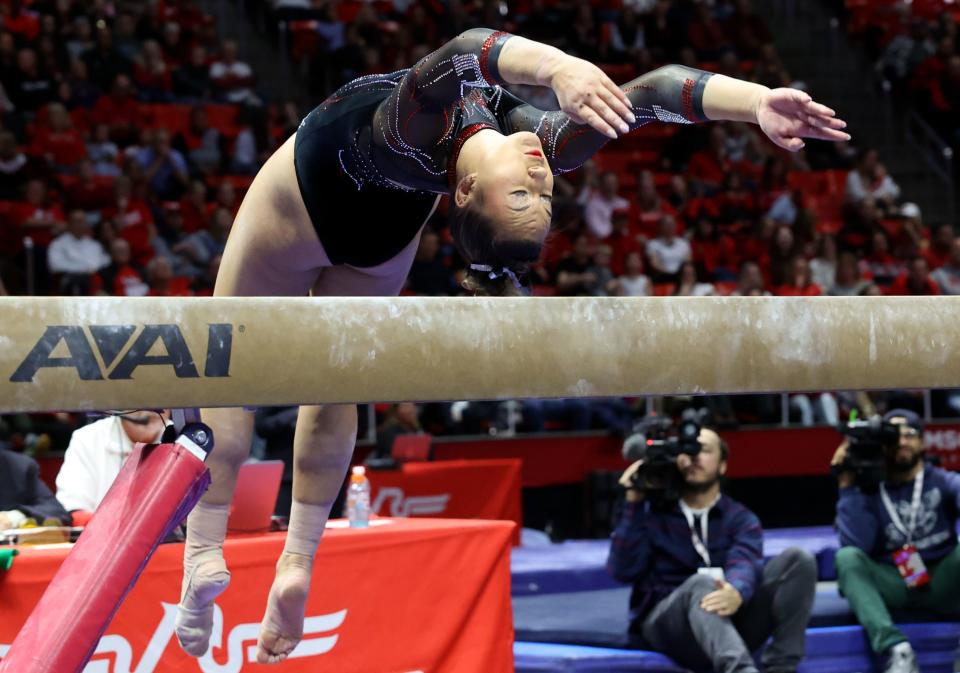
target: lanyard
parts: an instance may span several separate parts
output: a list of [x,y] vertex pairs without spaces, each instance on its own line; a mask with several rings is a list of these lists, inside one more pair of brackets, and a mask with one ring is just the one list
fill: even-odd
[[[708,520],[709,512],[716,503],[713,503],[705,509],[695,511],[691,508],[682,500],[680,500],[680,506],[690,528],[692,544],[695,550],[705,563],[705,567],[711,567],[710,555],[707,548],[708,532]],[[698,533],[694,524],[694,518],[695,514],[701,515],[700,525],[701,531]]]
[[924,477],[924,472],[922,469],[915,479],[910,510],[909,529],[905,526],[891,500],[883,483],[880,484],[880,490],[882,501],[891,520],[894,526],[906,536],[906,543],[911,543],[914,530],[916,525],[920,507]]

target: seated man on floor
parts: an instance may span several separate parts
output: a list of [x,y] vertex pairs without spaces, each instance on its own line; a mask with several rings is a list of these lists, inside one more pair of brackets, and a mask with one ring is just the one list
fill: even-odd
[[39,467],[36,461],[25,455],[0,447],[0,531],[22,527],[30,521],[38,525],[69,525],[70,517],[41,479]]
[[135,442],[152,443],[159,442],[170,414],[167,410],[160,413],[154,411],[138,410],[116,415],[110,415],[78,429],[72,435],[56,480],[56,497],[66,510],[72,512],[77,525],[83,525],[104,498],[127,458],[132,453]]
[[956,618],[960,613],[960,553],[955,532],[960,502],[960,475],[924,463],[923,424],[916,412],[897,408],[884,415],[883,420],[899,427],[899,442],[895,436],[884,448],[885,475],[879,482],[863,472],[858,476],[850,457],[854,452],[846,441],[837,449],[832,462],[840,484],[836,523],[842,546],[835,559],[840,591],[845,595],[868,637],[874,653],[885,657],[885,673],[917,673],[919,669],[916,656],[904,633],[896,627],[889,609],[920,609],[932,615]]
[[630,630],[645,646],[667,654],[682,665],[695,669],[712,668],[718,673],[754,673],[758,671],[751,653],[773,636],[762,657],[765,673],[795,671],[804,656],[805,632],[814,597],[817,571],[814,558],[803,550],[789,549],[763,566],[761,525],[755,514],[721,492],[721,478],[727,469],[728,445],[713,429],[693,429],[687,452],[667,460],[668,477],[676,472],[676,497],[671,494],[674,488],[664,489],[662,474],[652,479],[653,447],[646,448],[646,457],[630,466],[619,481],[627,493],[617,516],[607,567],[618,580],[633,583]]

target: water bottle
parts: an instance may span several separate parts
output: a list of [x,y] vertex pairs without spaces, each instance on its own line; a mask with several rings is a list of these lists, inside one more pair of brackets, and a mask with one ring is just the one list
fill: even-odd
[[369,524],[371,487],[363,466],[354,466],[352,470],[347,496],[347,512],[350,528],[366,528]]

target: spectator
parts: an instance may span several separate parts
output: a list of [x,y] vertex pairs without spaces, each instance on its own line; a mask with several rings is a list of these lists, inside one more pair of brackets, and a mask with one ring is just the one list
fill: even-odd
[[519,427],[519,431],[531,433],[544,433],[547,429],[547,423],[561,425],[564,430],[577,432],[590,430],[591,421],[590,400],[578,399],[531,399],[523,400],[521,404],[522,421]]
[[122,296],[144,296],[148,294],[149,288],[138,271],[131,265],[131,251],[129,243],[125,239],[117,237],[110,242],[110,264],[99,271],[94,286],[98,291],[109,295]]
[[681,267],[684,262],[691,260],[692,254],[690,245],[686,239],[676,235],[676,222],[673,217],[666,215],[660,219],[658,230],[658,236],[647,243],[646,252],[650,262],[652,282],[657,283],[675,282]]
[[636,59],[638,53],[645,48],[645,33],[644,28],[634,8],[627,5],[619,14],[616,22],[610,23],[610,48],[614,56],[621,61],[632,61]]
[[615,294],[616,286],[616,282],[610,267],[612,250],[608,245],[598,245],[595,250],[593,258],[593,263],[589,268],[588,273],[592,274],[594,278],[591,289],[592,296],[607,296]]
[[765,288],[764,278],[759,265],[753,261],[745,261],[741,265],[736,289],[732,292],[732,296],[768,296],[771,294]]
[[228,39],[223,41],[220,58],[211,64],[209,74],[212,88],[218,100],[236,104],[255,104],[259,102],[252,88],[254,81],[253,71],[247,63],[237,60],[237,43],[233,40]]
[[92,275],[111,262],[100,242],[92,238],[92,229],[83,210],[76,209],[69,214],[66,232],[57,237],[50,245],[47,251],[48,268],[51,273],[60,274],[59,293],[66,295],[90,295]]
[[632,252],[625,257],[625,274],[615,279],[615,294],[619,296],[650,296],[652,292],[652,286],[648,277],[643,274],[643,259],[640,253]]
[[172,83],[171,69],[164,59],[159,43],[154,40],[145,40],[140,53],[135,59],[132,72],[132,76],[137,88],[139,100],[150,103],[159,103],[171,101]]
[[779,296],[819,296],[823,294],[823,289],[812,281],[809,263],[806,259],[798,255],[791,260],[790,271],[785,283],[774,289],[775,294]]
[[75,173],[77,163],[86,156],[87,151],[82,134],[74,128],[73,119],[61,103],[52,103],[47,108],[49,128],[38,129],[34,136],[33,153],[44,158],[48,164],[57,173]]
[[916,256],[907,263],[907,271],[899,276],[887,289],[885,294],[890,295],[940,295],[940,289],[936,282],[930,278],[927,261],[921,256]]
[[[836,524],[842,546],[835,558],[839,586],[864,629],[874,652],[884,657],[887,672],[919,673],[916,656],[906,637],[890,617],[890,609],[912,608],[932,615],[957,617],[956,586],[960,556],[956,536],[957,513],[960,508],[960,475],[924,463],[923,422],[915,412],[894,408],[882,418],[900,427],[899,444],[884,452],[887,472],[877,491],[858,481],[853,472],[844,470],[849,445],[845,441],[836,451],[832,463],[838,471],[839,493]],[[912,572],[912,578],[925,577],[929,580],[923,588],[916,588],[897,571],[895,563]],[[910,558],[902,562],[896,559],[902,556]]]
[[644,254],[646,240],[642,234],[636,233],[630,224],[629,211],[615,211],[612,216],[613,232],[604,242],[612,251],[610,268],[616,274],[623,274],[626,256],[632,253]]
[[206,49],[201,45],[195,45],[191,48],[189,61],[178,67],[173,74],[173,91],[180,99],[190,102],[208,100],[211,94],[210,66],[208,62]]
[[15,136],[11,133],[6,131],[0,131],[0,200],[14,200],[19,198],[28,182],[32,177],[36,177],[37,171],[28,158],[18,147]]
[[70,95],[70,103],[75,107],[79,106],[87,110],[94,107],[102,92],[89,78],[87,64],[79,58],[72,58],[69,73],[63,83],[69,87]]
[[892,178],[887,174],[886,169],[879,161],[879,156],[876,150],[866,150],[856,168],[848,174],[846,186],[846,199],[853,203],[859,203],[867,197],[872,197],[884,208],[893,206],[895,201],[899,198],[900,188]]
[[722,125],[715,125],[710,128],[709,135],[708,147],[694,153],[690,160],[687,172],[690,181],[704,190],[706,194],[711,195],[719,190],[720,186],[724,183],[726,176],[731,170],[731,166],[726,154],[727,133]]
[[596,237],[602,240],[610,236],[613,231],[612,218],[614,211],[628,209],[630,205],[626,199],[618,195],[619,183],[616,173],[610,171],[600,176],[600,187],[584,195],[584,215],[589,231]]
[[132,452],[136,443],[154,443],[160,441],[170,412],[133,411],[117,415],[111,415],[82,427],[74,431],[64,457],[64,461],[56,478],[57,499],[67,511],[73,513],[92,514],[103,500],[127,459]]
[[694,6],[694,18],[688,23],[687,42],[695,51],[698,59],[702,61],[713,61],[718,60],[721,53],[732,45],[728,39],[724,26],[713,16],[714,8],[706,3],[699,3]]
[[40,478],[39,466],[32,458],[0,447],[0,531],[20,528],[31,520],[39,526],[52,519],[61,525],[69,525],[70,517]]
[[571,254],[562,260],[557,266],[557,288],[558,294],[570,296],[589,296],[597,280],[596,276],[591,272],[593,261],[590,246],[590,240],[586,234],[581,233],[574,240]]
[[839,255],[835,275],[835,282],[829,285],[828,294],[832,296],[860,296],[871,283],[862,279],[859,264],[855,255],[848,250]]
[[96,33],[95,46],[81,56],[87,65],[90,79],[100,90],[105,91],[113,85],[115,88],[118,78],[122,75],[130,75],[130,61],[126,58],[114,47],[112,33],[105,23],[100,21]]
[[377,457],[386,458],[391,456],[394,442],[397,436],[407,434],[418,434],[422,432],[422,427],[419,418],[417,405],[411,402],[403,402],[391,405],[386,414],[383,422],[377,432],[376,453]]
[[157,128],[154,134],[151,146],[140,150],[136,158],[137,163],[144,171],[144,176],[154,194],[161,200],[171,200],[179,198],[189,183],[189,174],[186,161],[181,153],[171,147],[169,131],[163,128]]
[[[201,229],[206,228],[208,215],[207,194],[207,187],[203,180],[196,179],[191,182],[188,192],[180,201],[178,210],[183,220],[183,232],[192,233]],[[167,205],[172,208],[172,204]]]
[[936,269],[947,263],[950,259],[955,238],[954,237],[953,227],[947,223],[942,223],[932,227],[932,236],[929,243],[921,239],[921,243],[918,247],[923,250],[923,255],[927,262],[930,269]]
[[954,238],[950,250],[950,256],[947,262],[942,266],[931,273],[931,278],[938,286],[942,294],[949,295],[960,295],[960,238]]
[[187,274],[191,277],[199,276],[212,259],[223,254],[233,219],[232,213],[223,208],[218,208],[212,215],[210,228],[201,230],[187,236],[182,243],[173,247],[173,252],[182,255],[194,266]]
[[896,215],[903,219],[901,233],[895,239],[895,254],[899,257],[910,257],[923,252],[933,268],[940,265],[932,263],[939,252],[943,257],[947,257],[949,246],[952,235],[948,235],[945,250],[934,250],[934,256],[927,256],[926,252],[929,244],[926,229],[923,224],[921,209],[914,203],[909,202],[903,204]]
[[189,287],[189,280],[181,276],[175,276],[170,261],[165,257],[157,255],[149,262],[146,269],[149,286],[148,296],[157,297],[175,297],[192,296],[192,292]]
[[253,175],[257,172],[262,162],[260,157],[268,148],[265,125],[261,112],[250,106],[246,105],[241,107],[238,113],[237,122],[241,129],[236,139],[230,168],[230,172],[234,174]]
[[697,275],[702,278],[720,281],[730,280],[735,277],[735,271],[737,263],[735,245],[731,237],[719,232],[714,222],[706,217],[702,217],[698,219],[694,234],[690,241],[692,260],[697,266]]
[[41,248],[40,252],[44,252],[53,239],[65,230],[65,221],[64,214],[59,204],[54,201],[50,194],[46,184],[43,180],[35,179],[28,182],[25,191],[25,200],[17,203],[14,208],[13,219],[20,229],[21,233],[30,237],[36,246]]
[[[188,158],[190,164],[202,175],[206,176],[218,173],[221,165],[221,149],[222,141],[220,132],[209,124],[208,114],[204,105],[195,105],[191,109],[187,128],[178,134],[172,143],[175,148]],[[225,181],[221,185],[229,185],[232,189],[232,183]]]
[[731,36],[732,41],[738,55],[744,59],[755,59],[761,56],[763,47],[773,42],[772,35],[764,21],[755,13],[752,0],[737,0],[735,11],[727,21],[725,25],[727,33]]
[[696,265],[689,261],[682,263],[676,288],[674,291],[674,296],[692,296],[696,297],[713,296],[715,292],[714,284],[699,282]]
[[440,257],[440,237],[435,231],[426,227],[421,234],[418,249],[408,276],[408,289],[412,292],[419,295],[429,295],[448,296],[455,293],[455,286],[453,276]]
[[878,229],[872,234],[870,250],[864,261],[868,277],[878,286],[889,286],[899,276],[904,272],[904,267],[892,254],[889,249],[889,240],[884,231]]
[[909,76],[922,62],[935,53],[936,47],[929,34],[929,27],[927,21],[917,17],[911,23],[909,31],[895,36],[887,46],[876,66],[877,70],[893,83],[895,92],[901,92]]
[[678,216],[677,210],[667,201],[658,194],[653,176],[649,171],[645,171],[641,176],[638,189],[637,202],[637,228],[641,236],[651,238],[655,236],[661,219],[666,215],[674,216],[675,220]]
[[93,164],[88,158],[84,158],[78,164],[77,179],[65,185],[65,205],[70,209],[79,209],[91,213],[91,221],[100,219],[100,211],[109,206],[112,200],[113,192],[111,180],[95,175]]
[[643,461],[632,464],[619,480],[627,494],[616,515],[607,566],[619,581],[634,583],[630,601],[631,633],[688,668],[747,673],[757,671],[751,653],[774,635],[762,657],[764,671],[795,671],[804,656],[805,631],[813,602],[817,575],[815,559],[806,551],[790,548],[763,566],[762,532],[759,520],[750,510],[722,493],[720,479],[726,472],[729,449],[721,437],[711,429],[700,430],[700,452],[693,457],[682,453],[676,464],[681,476],[680,500],[650,501],[644,484],[638,485],[633,478]]
[[46,103],[53,100],[55,92],[55,84],[49,73],[42,72],[39,66],[36,52],[30,48],[22,48],[17,53],[17,68],[9,80],[4,82],[6,92],[16,109],[27,112],[35,112]]
[[93,163],[93,170],[96,175],[114,177],[121,175],[121,169],[117,162],[120,150],[110,137],[111,129],[108,123],[98,123],[94,128],[93,136],[87,144],[87,155]]
[[153,256],[154,251],[151,245],[151,231],[154,222],[152,213],[143,200],[136,198],[132,195],[132,181],[127,176],[121,176],[114,182],[114,198],[111,206],[102,210],[102,220],[112,224],[115,233],[129,242],[136,264],[143,265]]
[[[140,104],[136,101],[129,77],[124,74],[118,74],[112,81],[112,87],[109,94],[102,96],[97,102],[91,115],[96,124],[106,124],[109,128],[109,138],[118,145],[125,146],[135,142],[138,136],[138,130],[143,122],[143,110]],[[97,140],[101,142],[102,136],[97,135]]]
[[828,234],[821,234],[817,243],[817,255],[809,262],[812,282],[824,289],[829,288],[834,284],[837,267],[837,248],[835,238]]

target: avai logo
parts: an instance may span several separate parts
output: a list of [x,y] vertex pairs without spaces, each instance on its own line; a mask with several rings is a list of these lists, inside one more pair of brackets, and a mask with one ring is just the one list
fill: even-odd
[[[391,487],[384,487],[378,492],[371,509],[374,513],[400,517],[437,514],[444,512],[450,499],[450,494],[441,494],[429,496],[407,496],[401,488]],[[381,509],[389,502],[389,511],[384,513]]]
[[[8,380],[12,382],[31,382],[40,370],[46,368],[75,368],[80,379],[85,381],[130,379],[138,366],[171,366],[176,378],[201,378],[195,360],[178,325],[174,324],[146,324],[141,328],[136,325],[91,325],[86,328],[78,325],[50,325]],[[233,330],[232,324],[209,324],[203,378],[229,377]]]
[[[174,637],[177,605],[162,603],[163,617],[154,632],[141,658],[134,668],[132,647],[127,639],[120,635],[109,634],[102,637],[93,655],[94,659],[85,666],[82,673],[153,673],[157,670],[164,652]],[[259,632],[259,623],[241,624],[233,627],[223,643],[223,613],[219,606],[215,605],[210,650],[197,660],[197,665],[202,673],[239,673],[244,670],[259,670],[261,666],[245,668],[245,663],[256,663],[256,646],[248,643],[255,643]],[[304,638],[288,658],[301,658],[321,655],[333,650],[339,637],[335,632],[344,623],[347,613],[346,609],[331,614],[309,617],[304,620]],[[227,655],[225,663],[216,662],[212,651],[218,650],[218,658],[223,659],[224,648]],[[0,644],[0,658],[5,654],[10,646]],[[98,655],[110,655],[109,658],[96,658]]]

